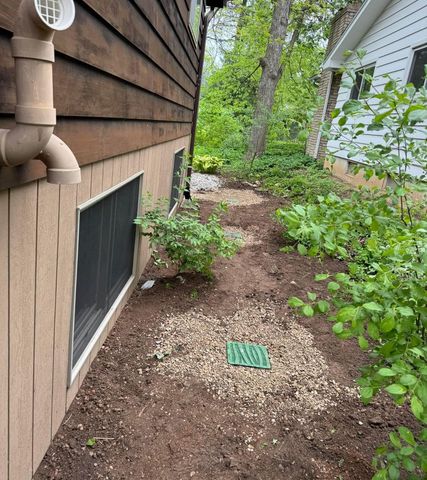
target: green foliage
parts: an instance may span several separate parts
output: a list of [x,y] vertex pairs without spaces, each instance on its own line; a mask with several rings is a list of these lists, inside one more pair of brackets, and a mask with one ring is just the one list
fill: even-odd
[[273,140],[268,143],[265,155],[282,156],[290,156],[299,154],[303,155],[305,151],[305,147],[303,143],[286,141]]
[[[411,209],[409,191],[414,190],[427,193],[427,186],[424,182],[427,178],[427,148],[425,140],[425,127],[423,123],[427,118],[427,88],[417,89],[411,84],[404,86],[386,74],[384,89],[380,91],[373,87],[371,92],[364,92],[358,100],[351,99],[344,103],[342,108],[336,108],[332,113],[332,120],[324,124],[322,128],[325,137],[338,143],[338,150],[348,151],[347,158],[363,158],[364,163],[356,166],[355,173],[362,170],[366,179],[370,179],[374,174],[380,178],[388,177],[396,187],[394,194],[400,198],[402,210]],[[356,75],[353,68],[348,67],[345,72],[344,88],[352,88]],[[373,141],[369,143],[359,142],[360,137],[369,138],[369,134],[383,137],[383,142]],[[360,63],[364,55],[363,50],[355,53]],[[367,82],[373,82],[371,75],[363,74]],[[330,154],[330,161],[334,162],[334,149]]]
[[[230,149],[245,150],[249,130],[252,124],[255,100],[261,75],[261,60],[265,52],[268,40],[274,2],[267,0],[250,1],[243,7],[241,2],[234,0],[230,8],[219,11],[211,25],[216,42],[208,43],[204,81],[202,85],[201,98],[196,138],[198,148],[224,150]],[[329,27],[329,21],[343,2],[335,0],[320,0],[314,3],[307,0],[295,0],[292,5],[289,41],[285,45],[282,62],[282,74],[276,92],[273,110],[269,116],[268,141],[298,140],[305,141],[310,123],[317,104],[317,87],[313,79],[318,74],[324,55],[324,47]],[[295,43],[291,48],[290,40],[295,31]]]
[[378,471],[372,480],[378,480],[399,479],[401,470],[408,472],[408,479],[412,480],[416,480],[423,477],[417,476],[420,472],[422,476],[427,473],[427,449],[426,445],[427,439],[427,429],[423,429],[420,434],[418,442],[412,433],[407,427],[399,427],[398,430],[389,434],[390,444],[379,447],[376,451],[376,457],[374,458],[373,465]]
[[[277,196],[308,201],[314,199],[319,195],[326,195],[331,191],[346,192],[348,187],[334,179],[329,172],[322,167],[320,163],[303,153],[298,152],[290,154],[279,155],[267,154],[258,158],[250,165],[240,158],[231,162],[223,167],[223,173],[238,178],[260,183],[262,188]],[[287,142],[284,149],[285,152],[300,149],[300,146]]]
[[91,448],[94,448],[96,444],[97,443],[96,438],[89,438],[86,443],[86,447],[87,446]]
[[149,205],[147,211],[140,217],[136,218],[134,222],[139,226],[141,234],[149,238],[150,246],[153,250],[152,255],[157,266],[168,265],[161,257],[158,248],[162,247],[171,263],[178,267],[179,272],[187,271],[200,273],[209,279],[213,277],[212,266],[217,257],[231,258],[237,251],[238,243],[226,238],[224,231],[220,223],[221,215],[227,211],[227,205],[221,202],[212,212],[204,224],[200,219],[200,214],[197,204],[184,205],[176,215],[169,217],[162,201],[154,205]]
[[[350,100],[333,112],[333,122],[323,126],[328,139],[339,141],[339,149],[348,151],[348,157],[364,158],[366,162],[358,167],[368,179],[374,174],[381,178],[388,177],[394,186],[380,193],[361,190],[344,199],[332,193],[318,198],[314,203],[279,209],[276,213],[279,222],[286,228],[284,237],[294,241],[300,254],[315,256],[327,255],[346,260],[349,269],[330,278],[328,274],[317,274],[316,281],[327,281],[328,298],[319,300],[312,293],[307,293],[307,299],[290,298],[288,303],[306,316],[328,313],[334,334],[343,339],[356,338],[361,349],[369,351],[372,362],[361,370],[359,381],[361,400],[367,404],[380,390],[386,392],[399,405],[407,404],[415,418],[423,425],[427,424],[427,224],[424,207],[417,206],[413,199],[413,193],[426,191],[427,157],[426,141],[417,140],[417,133],[426,132],[422,124],[426,117],[426,91],[423,87],[418,91],[411,85],[401,87],[389,77],[383,91],[363,94],[361,100]],[[390,444],[379,448],[373,464],[377,471],[374,480],[391,480],[401,478],[401,471],[407,471],[407,479],[424,479],[427,472],[427,429],[423,429],[418,437],[405,427],[400,427],[398,431],[390,433]],[[381,132],[384,141],[370,144],[358,142],[358,138],[366,132]],[[350,89],[356,77],[353,70],[348,69],[346,73]],[[357,52],[357,57],[362,58],[364,52]]]
[[220,158],[210,155],[195,155],[193,159],[192,165],[195,171],[202,173],[209,173],[211,174],[216,173],[219,168],[223,166],[224,161]]

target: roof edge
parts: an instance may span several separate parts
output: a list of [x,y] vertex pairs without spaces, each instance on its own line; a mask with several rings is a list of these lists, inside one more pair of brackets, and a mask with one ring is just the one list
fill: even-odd
[[358,44],[390,2],[392,0],[366,0],[336,45],[329,54],[322,65],[324,70],[331,70],[340,68],[344,60],[344,52],[355,49]]

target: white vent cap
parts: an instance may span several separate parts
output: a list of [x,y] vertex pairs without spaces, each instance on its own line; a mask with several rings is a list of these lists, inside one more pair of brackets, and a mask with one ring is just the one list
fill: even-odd
[[39,17],[44,24],[51,29],[59,31],[65,30],[71,26],[75,17],[75,6],[73,0],[34,0],[34,4]]

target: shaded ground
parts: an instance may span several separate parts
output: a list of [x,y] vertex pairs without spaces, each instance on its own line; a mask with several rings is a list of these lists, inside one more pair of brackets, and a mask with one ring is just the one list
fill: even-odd
[[[323,295],[322,286],[313,282],[314,273],[339,271],[341,264],[329,260],[320,265],[317,260],[278,252],[283,243],[279,228],[269,216],[281,203],[265,195],[262,203],[242,205],[252,197],[250,191],[234,194],[235,201],[225,221],[226,228],[242,237],[246,243],[231,261],[220,260],[215,267],[216,279],[211,285],[194,275],[173,276],[173,272],[148,270],[142,280],[157,278],[152,290],[136,290],[93,365],[52,446],[35,476],[35,480],[138,479],[160,480],[201,479],[297,480],[301,479],[344,480],[367,480],[371,478],[370,463],[375,447],[385,440],[391,428],[402,423],[410,424],[410,415],[383,398],[366,408],[358,402],[354,384],[359,367],[367,360],[354,343],[336,340],[324,319],[297,319],[286,305],[288,297],[310,290]],[[270,349],[272,372],[227,366],[225,356],[226,339],[263,343]],[[214,204],[211,194],[201,205],[205,214]],[[86,446],[87,439],[98,438],[93,449]]]

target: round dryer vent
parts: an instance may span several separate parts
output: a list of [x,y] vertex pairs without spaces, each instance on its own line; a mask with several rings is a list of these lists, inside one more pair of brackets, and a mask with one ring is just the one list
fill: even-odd
[[75,8],[73,0],[34,0],[36,10],[40,18],[46,26],[54,30],[64,30],[70,27],[74,21],[75,13]]

